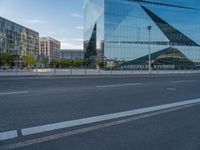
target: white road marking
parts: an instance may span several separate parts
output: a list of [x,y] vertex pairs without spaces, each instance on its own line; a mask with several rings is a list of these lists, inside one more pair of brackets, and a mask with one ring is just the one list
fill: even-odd
[[167,88],[168,91],[176,91],[176,88]]
[[11,139],[18,137],[17,131],[15,130],[11,131],[9,131],[0,133],[0,141]]
[[130,86],[140,85],[143,83],[128,83],[126,84],[117,84],[107,85],[95,86],[98,88],[104,88],[113,87],[117,87]]
[[101,129],[118,125],[127,123],[141,119],[142,119],[159,115],[175,111],[179,110],[196,105],[197,104],[191,104],[193,105],[188,105],[164,110],[159,111],[146,114],[144,114],[137,116],[132,116],[134,117],[119,120],[110,122],[97,125],[83,128],[70,131],[59,133],[47,136],[37,138],[20,142],[6,145],[2,146],[0,146],[0,149],[5,150],[10,150],[24,147],[28,146],[45,142],[48,142],[54,140],[75,135],[82,134],[93,131]]
[[97,123],[102,121],[106,121],[114,119],[120,119],[118,118],[128,117],[136,115],[144,114],[145,113],[149,113],[162,110],[169,109],[182,106],[200,103],[200,99],[193,99],[195,100],[191,100],[173,103],[162,105],[144,108],[127,111],[116,113],[104,115],[97,116],[86,118],[69,121],[51,124],[44,125],[33,127],[22,129],[22,135],[25,136],[40,133],[56,130],[61,129],[72,127],[89,124],[93,123]]
[[191,82],[195,82],[197,80],[178,80],[176,81],[170,81],[173,83],[184,83]]
[[26,91],[19,91],[17,92],[8,92],[0,93],[0,95],[8,95],[21,94],[28,94],[30,92]]

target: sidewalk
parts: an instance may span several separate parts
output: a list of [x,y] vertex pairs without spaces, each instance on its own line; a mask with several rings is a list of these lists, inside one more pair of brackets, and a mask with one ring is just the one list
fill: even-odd
[[[0,71],[0,75],[1,77],[4,76],[78,76],[95,75],[148,75],[149,73],[147,70],[143,71],[137,71],[133,70],[133,71],[110,70],[106,70],[88,69],[49,69],[37,69],[29,71],[27,70],[20,70],[4,71]],[[183,74],[200,74],[200,70],[176,70],[178,71],[172,70],[161,70],[159,71],[151,71],[151,74],[154,75],[158,75]]]

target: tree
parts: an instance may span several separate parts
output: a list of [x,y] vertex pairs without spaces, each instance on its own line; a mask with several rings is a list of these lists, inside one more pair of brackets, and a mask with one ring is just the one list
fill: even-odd
[[35,64],[36,64],[36,59],[31,55],[29,54],[24,57],[25,62],[29,69],[30,69],[31,66]]
[[73,62],[73,66],[76,67],[80,67],[84,65],[86,63],[82,60],[74,60]]
[[101,68],[104,68],[105,64],[104,62],[98,62],[98,66]]
[[57,67],[58,66],[60,62],[57,60],[53,59],[50,63],[50,66]]
[[42,65],[42,67],[46,65],[47,63],[47,59],[45,57],[41,57],[38,62]]
[[6,67],[10,66],[13,62],[13,55],[12,55],[9,53],[2,53],[0,57],[1,61],[1,63],[3,63]]
[[60,64],[62,68],[69,67],[73,65],[73,62],[70,60],[62,59],[60,62]]

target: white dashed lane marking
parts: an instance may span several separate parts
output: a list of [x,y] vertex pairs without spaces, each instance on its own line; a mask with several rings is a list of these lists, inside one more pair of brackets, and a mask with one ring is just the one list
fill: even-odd
[[167,88],[168,91],[176,91],[178,89],[174,88]]
[[0,93],[0,97],[2,95],[9,95],[22,94],[28,94],[30,92],[26,91],[19,91],[15,92],[6,92]]
[[131,86],[141,85],[143,83],[126,83],[124,84],[116,84],[104,85],[96,86],[96,88],[109,88],[110,86],[110,88],[114,87],[118,87]]

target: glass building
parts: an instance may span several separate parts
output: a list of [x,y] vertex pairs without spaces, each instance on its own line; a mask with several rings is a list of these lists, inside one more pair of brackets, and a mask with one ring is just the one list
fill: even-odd
[[[84,3],[84,44],[85,58],[89,66],[90,65],[94,65],[98,62],[104,63],[104,68],[121,69],[146,70],[149,66],[149,62],[151,62],[152,69],[157,70],[177,70],[196,69],[200,69],[200,2],[196,0],[117,0],[85,0]],[[149,25],[153,28],[150,30],[146,29]],[[150,61],[149,60],[149,53],[151,57]]]
[[4,53],[6,52],[11,54],[14,56],[16,56],[16,60],[17,60],[19,64],[20,62],[23,63],[22,57],[20,56],[24,56],[29,54],[34,55],[38,55],[39,53],[39,33],[37,32],[20,25],[8,20],[1,17],[0,18],[0,53]]
[[61,59],[68,60],[83,60],[84,58],[84,54],[83,50],[76,50],[62,49],[61,52]]

